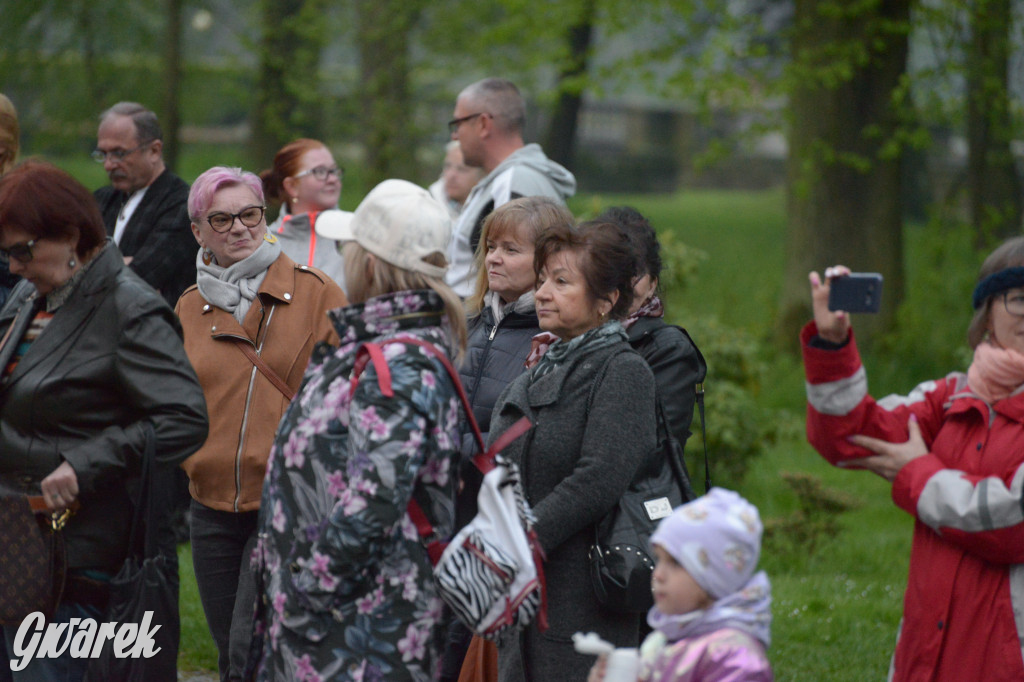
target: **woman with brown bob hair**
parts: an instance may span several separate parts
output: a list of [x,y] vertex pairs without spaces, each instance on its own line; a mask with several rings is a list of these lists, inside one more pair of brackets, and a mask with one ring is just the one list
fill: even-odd
[[[139,472],[149,425],[153,427],[158,462],[176,466],[202,444],[208,432],[203,393],[184,351],[180,324],[162,297],[126,267],[115,245],[106,238],[100,213],[90,192],[68,174],[46,163],[28,161],[0,179],[0,255],[22,279],[0,313],[0,484],[11,494],[41,495],[50,511],[59,512],[81,505],[64,527],[69,572],[62,600],[50,622],[67,623],[73,618],[104,620],[110,580],[126,557],[132,505],[125,483]],[[25,669],[14,673],[14,680],[81,680],[89,661],[66,653],[57,659],[34,658]],[[18,625],[3,627],[8,649],[13,645]]]
[[903,616],[890,669],[890,680],[961,680],[967,670],[972,680],[1024,680],[1020,641],[1024,641],[1022,573],[1024,566],[1024,515],[1021,504],[1024,469],[1024,237],[1014,237],[996,248],[983,263],[971,301],[976,312],[968,333],[974,356],[969,367],[920,384],[905,396],[893,395],[877,400],[870,395],[848,314],[827,309],[831,282],[849,274],[849,269],[838,265],[810,275],[814,319],[801,332],[808,396],[808,439],[826,460],[839,467],[869,470],[890,482],[893,502],[915,519]]
[[573,651],[572,633],[591,630],[618,646],[637,646],[641,615],[612,613],[600,607],[590,583],[588,553],[595,526],[615,507],[635,475],[655,455],[655,382],[646,361],[631,348],[620,322],[629,312],[637,263],[628,239],[615,224],[591,221],[577,227],[561,223],[550,226],[537,241],[534,261],[537,280],[535,299],[540,328],[558,337],[535,366],[512,382],[499,399],[491,419],[492,440],[525,415],[536,425],[528,436],[516,441],[503,452],[521,469],[525,494],[537,518],[535,529],[545,554],[549,629],[541,633],[535,623],[523,631],[509,633],[499,643],[499,680],[506,682],[528,679],[568,682],[587,679],[591,660]]

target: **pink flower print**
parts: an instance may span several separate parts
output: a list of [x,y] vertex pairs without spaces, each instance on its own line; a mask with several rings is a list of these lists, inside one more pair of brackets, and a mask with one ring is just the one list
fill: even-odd
[[402,580],[403,586],[403,590],[402,595],[403,599],[410,602],[414,601],[418,593],[418,586],[417,581],[418,567],[413,564],[408,574],[404,575]]
[[313,666],[309,655],[305,654],[295,662],[295,680],[303,682],[320,682],[321,678]]
[[301,425],[289,434],[288,440],[285,445],[283,451],[286,467],[301,468],[304,464],[304,451],[308,444],[308,437]]
[[440,622],[443,612],[443,601],[437,597],[432,597],[427,600],[427,608],[422,617],[431,622]]
[[273,507],[272,526],[278,533],[283,533],[286,526],[286,519],[281,500],[276,500]]
[[369,497],[375,495],[378,487],[377,483],[371,480],[360,478],[353,483],[352,487],[357,491],[365,496]]
[[390,361],[406,352],[406,346],[402,343],[392,343],[383,347],[383,354],[386,361]]
[[312,559],[305,562],[305,567],[318,581],[320,588],[324,590],[333,590],[338,582],[337,578],[330,574],[329,567],[330,558],[325,555],[314,551]]
[[422,383],[426,388],[431,389],[435,389],[437,385],[437,377],[433,372],[429,371],[422,371],[420,374]]
[[424,435],[421,429],[416,429],[408,431],[407,439],[402,445],[400,451],[402,454],[409,455],[415,455],[420,452],[424,442]]
[[287,596],[283,593],[279,593],[274,596],[272,606],[274,612],[283,617],[284,615],[284,607],[286,602]]
[[378,415],[374,406],[369,406],[359,414],[359,424],[361,429],[370,433],[371,437],[375,437],[379,440],[389,435],[389,430],[386,423]]
[[366,499],[356,494],[351,488],[345,488],[339,497],[338,504],[342,505],[343,512],[347,516],[353,515],[361,511],[367,507]]
[[446,485],[449,473],[447,464],[440,459],[432,458],[426,462],[422,469],[421,477],[424,482],[429,483],[434,483],[440,486]]
[[383,588],[379,587],[362,598],[357,600],[357,612],[361,614],[369,614],[382,605],[384,601],[383,592]]
[[335,471],[327,476],[329,494],[336,498],[340,498],[347,489],[344,473],[341,471]]
[[407,629],[405,637],[398,642],[398,649],[402,654],[402,658],[403,662],[409,662],[413,660],[423,660],[425,653],[425,647],[427,639],[426,632],[417,628],[415,624],[410,624]]

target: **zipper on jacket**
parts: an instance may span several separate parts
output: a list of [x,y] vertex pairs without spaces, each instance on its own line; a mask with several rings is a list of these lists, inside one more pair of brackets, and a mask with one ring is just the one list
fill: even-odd
[[488,336],[487,342],[480,356],[480,361],[477,368],[469,397],[470,406],[472,406],[478,389],[482,374],[492,342],[501,324],[501,321],[496,322]]
[[[235,477],[236,493],[233,503],[234,512],[239,512],[239,503],[241,495],[241,457],[244,447],[250,408],[255,379],[258,370],[254,364],[251,370],[250,377],[239,437],[239,442],[235,457]],[[265,326],[261,324],[263,334],[255,348],[256,354],[261,355],[263,345],[269,333],[269,326],[276,306],[272,305],[266,320]]]

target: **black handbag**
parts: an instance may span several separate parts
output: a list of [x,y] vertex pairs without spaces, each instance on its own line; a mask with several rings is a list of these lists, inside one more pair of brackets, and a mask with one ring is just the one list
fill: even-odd
[[657,406],[657,452],[662,456],[650,458],[655,465],[639,472],[616,506],[594,529],[594,541],[589,550],[591,580],[597,600],[604,608],[621,613],[646,613],[653,604],[651,583],[654,561],[649,541],[660,520],[670,514],[674,508],[695,498],[683,458],[682,448],[668,427],[659,402]]
[[110,596],[106,620],[119,623],[149,624],[148,633],[159,627],[153,634],[155,656],[134,658],[116,658],[113,646],[104,646],[99,657],[90,662],[88,680],[117,680],[121,682],[173,682],[177,680],[177,659],[180,635],[178,562],[171,531],[162,524],[168,515],[160,512],[170,510],[167,494],[174,489],[170,483],[174,470],[157,462],[155,455],[155,434],[148,422],[145,426],[146,437],[138,499],[132,519],[128,557],[110,583]]

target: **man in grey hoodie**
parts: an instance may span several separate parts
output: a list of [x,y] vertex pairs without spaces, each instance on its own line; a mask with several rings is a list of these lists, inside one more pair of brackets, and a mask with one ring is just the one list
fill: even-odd
[[476,274],[474,256],[484,219],[496,208],[513,199],[524,196],[547,196],[563,202],[575,193],[576,179],[566,168],[548,159],[539,144],[524,144],[525,104],[517,87],[509,81],[497,78],[487,78],[467,86],[458,96],[449,126],[452,139],[459,141],[466,165],[481,168],[486,175],[473,188],[454,227],[448,257],[450,266],[445,280],[463,299],[472,293]]

